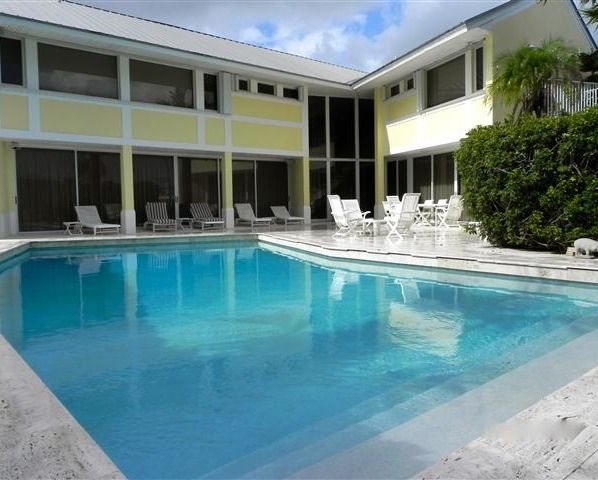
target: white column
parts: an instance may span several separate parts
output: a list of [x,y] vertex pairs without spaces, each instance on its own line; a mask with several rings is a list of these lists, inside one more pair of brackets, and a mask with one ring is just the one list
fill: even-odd
[[218,86],[218,99],[219,111],[224,114],[231,114],[231,105],[232,75],[227,72],[220,72],[218,79],[219,79]]
[[416,102],[416,108],[418,112],[419,112],[425,109],[426,101],[426,74],[424,70],[417,70],[415,73]]
[[130,79],[129,58],[125,56],[118,56],[118,70],[119,88],[119,92],[120,100],[127,102],[130,101],[131,96],[130,93]]
[[204,91],[203,72],[199,70],[194,70],[193,75],[194,98],[195,104],[195,108],[198,110],[204,110],[205,106],[204,95]]
[[408,192],[412,193],[414,188],[414,180],[413,176],[414,170],[414,159],[412,158],[408,158],[407,161],[407,188]]
[[[27,37],[24,42],[25,58],[25,84],[28,89],[34,91],[39,91],[39,77],[38,58],[37,41]],[[28,104],[29,129],[33,133],[37,133],[40,131],[39,108],[39,97],[31,95]]]
[[465,53],[465,95],[469,95],[473,93],[474,89],[474,71],[473,66],[474,58],[472,49],[468,49]]

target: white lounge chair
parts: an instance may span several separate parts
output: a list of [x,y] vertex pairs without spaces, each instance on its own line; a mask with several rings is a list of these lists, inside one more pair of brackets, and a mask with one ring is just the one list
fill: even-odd
[[190,211],[193,219],[192,221],[192,225],[199,225],[203,232],[205,227],[214,228],[219,228],[224,229],[224,219],[218,217],[214,217],[210,208],[206,202],[190,203]]
[[342,201],[343,208],[349,220],[355,219],[361,227],[361,233],[365,233],[366,228],[371,225],[372,218],[368,219],[367,216],[372,212],[368,211],[361,211],[360,205],[358,199],[347,199]]
[[111,224],[103,223],[95,206],[75,206],[76,213],[81,227],[91,229],[94,236],[98,233],[119,233],[120,231],[121,225],[117,224]]
[[435,213],[436,227],[447,228],[451,226],[458,226],[458,220],[460,219],[463,209],[461,195],[452,195],[449,200],[447,205],[444,207],[437,207]]
[[271,225],[274,218],[270,217],[256,217],[253,211],[252,206],[248,203],[240,203],[234,205],[237,212],[239,224],[250,224],[253,232],[254,227],[259,226],[268,226],[269,229]]
[[342,201],[338,195],[329,195],[327,196],[330,206],[332,215],[335,221],[337,229],[334,235],[353,235],[356,229],[363,224],[363,222],[360,211],[347,211],[343,206]]
[[286,206],[271,206],[272,214],[273,212],[276,221],[284,224],[285,228],[290,224],[300,224],[304,223],[304,218],[296,216],[291,216]]
[[387,239],[395,235],[403,239],[403,234],[408,231],[414,222],[418,211],[418,204],[421,193],[407,193],[403,195],[403,197],[399,208],[391,208],[391,214],[385,217],[385,223],[389,231],[387,235]]
[[152,230],[154,233],[158,229],[162,229],[167,230],[171,229],[176,231],[177,225],[177,220],[169,218],[165,202],[147,202],[145,206],[147,219],[143,227],[152,226]]

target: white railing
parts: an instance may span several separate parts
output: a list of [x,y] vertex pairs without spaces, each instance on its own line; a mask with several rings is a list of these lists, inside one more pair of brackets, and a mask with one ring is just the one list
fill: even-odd
[[559,115],[565,113],[574,113],[579,112],[594,106],[598,106],[598,83],[584,82],[564,82],[561,80],[551,80],[544,85],[544,109],[547,115]]

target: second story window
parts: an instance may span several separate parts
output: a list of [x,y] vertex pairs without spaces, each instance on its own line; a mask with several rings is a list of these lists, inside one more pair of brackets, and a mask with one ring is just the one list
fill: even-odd
[[193,75],[191,70],[136,60],[130,60],[130,78],[131,100],[140,102],[189,108],[193,108],[194,103],[193,94]]
[[484,56],[483,47],[475,49],[475,91],[482,90],[484,87]]
[[460,56],[441,65],[427,71],[427,107],[431,107],[442,104],[461,97],[465,96],[465,55]]
[[20,40],[11,39],[3,37],[0,37],[0,60],[1,82],[5,84],[23,85],[22,45]]
[[265,83],[259,82],[257,86],[257,92],[263,94],[271,95],[275,95],[275,89],[274,85]]
[[239,79],[238,82],[238,90],[241,91],[249,91],[249,81],[246,79]]
[[204,74],[204,108],[207,110],[218,110],[218,76],[211,74]]
[[298,100],[299,98],[299,92],[298,88],[290,88],[284,87],[283,90],[283,97]]
[[115,56],[39,43],[38,48],[39,80],[40,89],[108,98],[118,98],[117,61]]
[[410,90],[414,89],[414,79],[415,78],[411,77],[406,80],[406,90]]
[[401,87],[400,83],[397,83],[397,84],[390,87],[389,93],[389,97],[391,97],[399,95],[401,92]]

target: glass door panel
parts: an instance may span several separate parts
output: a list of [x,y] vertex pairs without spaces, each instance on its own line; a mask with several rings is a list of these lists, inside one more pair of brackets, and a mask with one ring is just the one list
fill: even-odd
[[426,156],[413,159],[413,185],[415,193],[421,193],[420,202],[431,199],[431,156]]
[[23,148],[16,151],[16,163],[18,206],[19,225],[20,231],[34,231],[59,230],[64,228],[62,222],[76,220],[76,214],[74,208],[76,204],[76,190],[75,157],[73,151]]
[[250,203],[255,213],[256,210],[255,197],[255,162],[251,161],[233,160],[233,203]]
[[174,178],[173,157],[152,155],[134,155],[133,158],[135,207],[137,220],[137,224],[142,224],[146,221],[145,204],[148,202],[166,202],[168,213],[170,218],[174,218],[175,214],[174,203]]
[[313,219],[327,219],[327,184],[326,161],[309,161],[310,175],[310,195],[311,217]]
[[279,205],[288,206],[289,201],[288,192],[288,174],[286,162],[270,161],[256,161],[257,188],[257,208],[256,215],[266,217],[274,215],[269,207]]
[[79,187],[79,205],[96,205],[102,220],[107,223],[120,223],[121,197],[120,160],[119,155],[115,153],[87,152],[77,152],[77,172]]
[[375,201],[375,171],[374,162],[367,162],[359,161],[360,177],[360,206],[362,211],[370,211],[373,216]]
[[190,217],[189,204],[195,202],[204,202],[208,204],[212,213],[216,217],[221,217],[220,211],[219,165],[219,161],[215,159],[178,158],[179,166],[178,170],[179,174],[179,215],[182,217]]
[[355,162],[347,162],[335,161],[330,163],[331,187],[331,194],[339,195],[343,199],[356,199],[356,180],[355,182],[356,169]]
[[448,199],[454,192],[454,161],[452,153],[446,153],[444,154],[434,155],[434,199],[436,202],[440,199]]

